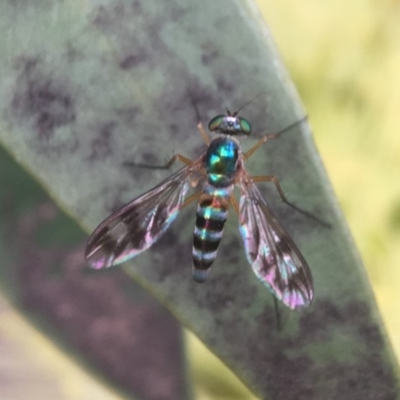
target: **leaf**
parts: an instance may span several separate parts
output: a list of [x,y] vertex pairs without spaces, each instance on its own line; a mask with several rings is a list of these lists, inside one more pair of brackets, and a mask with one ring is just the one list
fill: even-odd
[[[85,240],[82,230],[69,218],[60,212],[31,178],[25,173],[1,149],[0,154],[0,186],[8,190],[0,194],[1,250],[0,286],[29,319],[75,360],[76,364],[89,366],[103,377],[107,377],[107,382],[129,393],[129,398],[152,400],[156,399],[187,398],[181,328],[174,318],[151,296],[131,280],[120,270],[113,273],[94,274],[87,270],[82,254]],[[25,328],[28,322],[19,321],[18,316],[11,312],[11,306],[4,305],[4,318],[0,320],[0,332],[5,330],[4,345],[12,355],[13,363],[4,361],[3,375],[13,377],[18,367],[27,385],[20,389],[21,376],[10,379],[10,385],[4,388],[13,398],[38,396],[44,398],[86,399],[86,390],[92,393],[89,398],[104,396],[110,399],[115,397],[75,370],[58,353],[51,355],[51,346],[44,340],[38,340],[38,333],[27,333],[32,340],[26,343],[21,340],[21,330],[34,331],[33,327]],[[38,378],[45,383],[46,389],[36,388]],[[73,394],[65,390],[65,386],[74,387]],[[46,358],[51,359],[52,369],[48,369]],[[35,352],[40,352],[40,361],[36,360]],[[29,364],[37,373],[29,372]],[[3,303],[0,289],[0,305]]]
[[[59,204],[89,231],[114,209],[150,188],[167,175],[160,171],[125,168],[125,160],[159,165],[174,151],[193,158],[203,144],[196,130],[196,107],[204,124],[212,117],[223,112],[222,100],[230,109],[237,109],[255,96],[263,95],[240,112],[252,122],[255,136],[278,131],[303,118],[305,113],[278,58],[269,33],[251,2],[174,0],[163,4],[153,1],[110,1],[85,4],[85,8],[74,7],[72,2],[5,3],[0,6],[3,32],[7,32],[7,39],[0,42],[3,59],[0,74],[8,78],[3,81],[1,142],[36,177]],[[188,208],[154,247],[127,265],[127,271],[159,299],[249,386],[261,398],[295,399],[381,399],[398,397],[398,372],[377,311],[371,289],[315,149],[307,124],[303,123],[263,147],[247,164],[253,175],[277,174],[290,201],[331,223],[332,229],[327,229],[279,204],[275,193],[268,196],[275,211],[305,256],[313,272],[316,293],[313,305],[301,313],[282,312],[283,328],[277,329],[273,300],[254,276],[245,259],[237,230],[235,215],[231,216],[211,278],[202,286],[191,281],[191,242],[195,211]]]

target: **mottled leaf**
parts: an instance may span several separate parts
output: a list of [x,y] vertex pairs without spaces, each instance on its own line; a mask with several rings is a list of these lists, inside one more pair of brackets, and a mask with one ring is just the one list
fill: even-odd
[[[253,125],[255,138],[266,132],[276,132],[303,118],[305,114],[273,46],[270,34],[252,2],[175,0],[167,2],[129,0],[77,3],[67,2],[3,3],[0,7],[3,38],[0,42],[3,61],[0,66],[0,75],[7,77],[2,84],[0,141],[46,187],[56,201],[89,231],[114,209],[150,188],[167,175],[164,171],[125,168],[124,161],[160,164],[175,151],[194,158],[203,144],[196,130],[197,111],[204,123],[224,110],[223,104],[234,110],[256,96],[262,94],[241,112]],[[276,192],[263,190],[310,265],[315,282],[315,302],[306,310],[298,314],[281,309],[282,328],[278,330],[273,299],[253,274],[245,259],[233,211],[211,277],[203,286],[191,281],[191,249],[194,209],[188,207],[165,236],[151,249],[127,265],[126,270],[153,293],[260,397],[278,399],[393,399],[398,397],[398,375],[394,367],[394,360],[379,318],[371,289],[315,149],[307,124],[303,123],[266,145],[247,164],[254,175],[274,174],[283,179],[282,185],[290,201],[331,223],[330,230],[280,204]],[[247,140],[243,145],[247,149],[253,141]]]

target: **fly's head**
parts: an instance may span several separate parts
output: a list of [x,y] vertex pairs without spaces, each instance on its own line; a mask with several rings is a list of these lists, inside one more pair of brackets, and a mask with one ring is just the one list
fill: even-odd
[[234,136],[242,135],[249,136],[252,130],[250,122],[244,118],[237,116],[238,112],[231,113],[228,109],[226,115],[219,115],[211,119],[208,125],[208,129],[213,132]]

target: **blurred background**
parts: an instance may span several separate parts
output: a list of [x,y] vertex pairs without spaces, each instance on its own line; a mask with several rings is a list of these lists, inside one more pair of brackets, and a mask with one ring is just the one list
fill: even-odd
[[[304,102],[317,146],[368,272],[380,310],[396,355],[400,357],[400,314],[397,308],[400,301],[400,224],[400,125],[398,116],[400,108],[400,0],[367,0],[324,2],[317,0],[290,1],[286,0],[258,0],[258,4],[275,40],[284,62]],[[10,389],[8,393],[16,393],[9,400],[19,399],[11,377],[21,375],[34,393],[45,399],[93,399],[116,400],[121,398],[91,375],[82,369],[17,313],[4,297],[0,297],[0,370],[9,373]],[[190,372],[195,384],[195,396],[196,400],[249,399],[254,398],[230,372],[190,333],[186,333],[186,341],[189,352]],[[48,381],[60,377],[63,386],[54,391]],[[4,375],[1,385],[9,379]]]

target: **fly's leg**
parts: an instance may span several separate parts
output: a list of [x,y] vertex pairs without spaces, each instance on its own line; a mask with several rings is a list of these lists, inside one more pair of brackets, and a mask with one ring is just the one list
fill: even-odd
[[239,205],[237,200],[235,196],[233,194],[230,198],[230,203],[233,208],[235,211],[238,216],[239,214]]
[[281,323],[281,319],[279,311],[278,304],[277,300],[275,296],[272,296],[274,301],[274,308],[276,317],[277,325],[277,330],[280,331],[281,331],[282,327]]
[[272,134],[266,135],[259,139],[257,143],[253,146],[243,155],[246,160],[251,157],[254,152],[262,145],[269,140],[277,138],[279,136],[285,132],[289,130],[295,126],[302,123],[303,122],[308,118],[306,117],[303,118],[288,126],[282,130],[274,134]]
[[254,152],[262,145],[269,140],[273,139],[280,135],[280,133],[276,133],[278,134],[272,134],[263,136],[261,139],[259,139],[257,143],[253,146],[246,152],[243,155],[244,159],[246,160],[251,157]]
[[123,164],[127,166],[134,167],[144,168],[149,169],[170,169],[170,168],[176,161],[180,161],[186,165],[188,165],[192,164],[192,160],[189,159],[179,154],[175,154],[165,165],[159,166],[143,164],[139,163],[129,162],[124,162]]
[[199,121],[197,125],[199,131],[206,145],[209,145],[210,143],[210,139],[207,134],[201,122]]
[[193,194],[185,200],[181,207],[181,210],[193,201],[200,197],[202,193],[201,191],[200,191]]
[[188,92],[189,97],[196,114],[197,121],[197,127],[202,138],[206,145],[208,146],[210,142],[210,139],[207,134],[200,120],[200,116],[199,111],[196,105],[195,100],[191,94],[192,93]]
[[[124,162],[123,164],[127,166],[143,168],[152,169],[168,169],[178,160],[187,165],[193,164],[191,160],[179,154],[175,154],[171,159],[169,159],[165,165],[159,166],[149,165],[140,163],[130,162]],[[210,139],[207,134],[200,120],[199,114],[197,109],[193,101],[192,102],[195,109],[197,118],[199,122],[197,123],[197,127],[201,136],[207,147],[210,143]]]
[[315,221],[328,228],[332,227],[330,224],[324,221],[310,213],[298,207],[294,204],[288,201],[283,191],[279,181],[276,176],[270,175],[272,176],[254,176],[250,178],[254,182],[273,182],[281,198],[282,202],[283,202],[297,211],[303,215]]
[[283,312],[278,301],[276,297],[272,295],[274,302],[274,308],[276,319],[276,329],[279,333],[283,330],[287,323],[291,315],[291,314],[287,312],[289,310],[284,309]]

